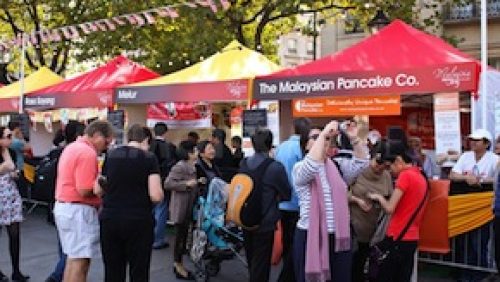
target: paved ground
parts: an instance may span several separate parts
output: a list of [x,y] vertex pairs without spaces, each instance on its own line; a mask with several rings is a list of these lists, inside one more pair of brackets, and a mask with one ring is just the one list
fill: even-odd
[[[38,208],[34,213],[27,216],[26,221],[22,224],[21,231],[22,241],[21,268],[24,273],[32,277],[31,282],[43,282],[48,275],[52,270],[58,258],[57,253],[56,232],[54,227],[46,223],[43,208]],[[175,277],[172,272],[172,248],[163,250],[153,251],[153,255],[151,269],[151,282],[170,281],[176,281]],[[237,260],[223,262],[221,271],[218,276],[210,280],[219,282],[232,281],[243,281],[247,280],[247,273],[245,267]],[[454,281],[448,278],[449,274],[449,270],[441,268],[434,268],[424,267],[420,272],[420,276],[419,281],[437,282]],[[0,236],[0,269],[5,273],[10,275],[11,271],[10,260],[8,253],[8,244],[7,235],[3,229]],[[99,281],[103,281],[103,268],[102,259],[93,260],[89,277],[89,282]],[[276,281],[277,275],[279,269],[277,267],[272,269],[271,281]]]

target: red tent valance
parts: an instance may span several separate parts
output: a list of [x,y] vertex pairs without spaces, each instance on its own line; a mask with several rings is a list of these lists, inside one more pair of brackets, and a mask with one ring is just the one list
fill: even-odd
[[269,75],[256,78],[254,82],[254,98],[259,99],[288,99],[309,97],[338,95],[426,93],[449,91],[477,91],[478,76],[481,65],[474,59],[451,46],[439,38],[416,29],[400,20],[396,20],[378,33],[349,48],[330,56],[292,68],[279,71]]
[[29,109],[66,108],[101,107],[111,107],[113,104],[113,96],[115,88],[121,85],[137,82],[159,77],[158,74],[122,56],[118,56],[104,65],[91,71],[69,80],[63,82],[25,95],[24,100],[24,108]]

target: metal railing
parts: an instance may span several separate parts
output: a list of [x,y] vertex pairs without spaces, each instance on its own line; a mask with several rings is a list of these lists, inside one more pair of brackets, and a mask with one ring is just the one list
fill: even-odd
[[[458,22],[463,21],[476,20],[480,19],[481,15],[481,7],[479,2],[474,2],[472,3],[453,4],[449,3],[443,7],[443,18],[444,22]],[[487,12],[489,18],[500,18],[500,0],[488,0],[487,3]]]
[[435,264],[448,266],[456,268],[472,270],[492,273],[496,273],[496,269],[494,259],[494,241],[493,224],[489,223],[479,228],[467,233],[454,237],[450,239],[450,253],[443,255],[423,252],[419,252],[419,261]]

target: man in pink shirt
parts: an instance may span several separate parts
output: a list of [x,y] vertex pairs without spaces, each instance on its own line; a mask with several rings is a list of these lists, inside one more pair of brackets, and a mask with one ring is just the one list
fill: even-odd
[[54,214],[63,252],[67,255],[67,259],[64,277],[64,281],[78,282],[86,280],[91,258],[96,257],[99,253],[99,225],[97,209],[100,205],[100,198],[93,194],[94,184],[98,175],[98,163],[97,156],[108,147],[112,140],[113,132],[111,124],[105,121],[94,121],[85,130],[85,134],[65,148],[59,160],[56,184],[56,203],[54,209]]

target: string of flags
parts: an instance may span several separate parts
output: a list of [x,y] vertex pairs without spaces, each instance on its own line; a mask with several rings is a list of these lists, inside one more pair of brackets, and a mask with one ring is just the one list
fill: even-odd
[[58,42],[65,40],[74,40],[82,36],[97,32],[114,31],[120,26],[131,25],[142,27],[142,26],[156,24],[156,17],[176,19],[179,15],[177,8],[183,6],[194,8],[201,7],[210,8],[213,13],[218,12],[219,8],[218,4],[225,10],[231,6],[228,0],[218,0],[219,3],[217,4],[214,0],[191,0],[193,1],[180,3],[162,7],[155,8],[135,13],[121,15],[110,18],[96,20],[94,21],[52,29],[45,29],[38,31],[34,31],[30,33],[20,33],[13,39],[0,42],[0,51],[8,50],[14,47],[21,47],[24,39],[27,44],[35,46],[43,43]]

